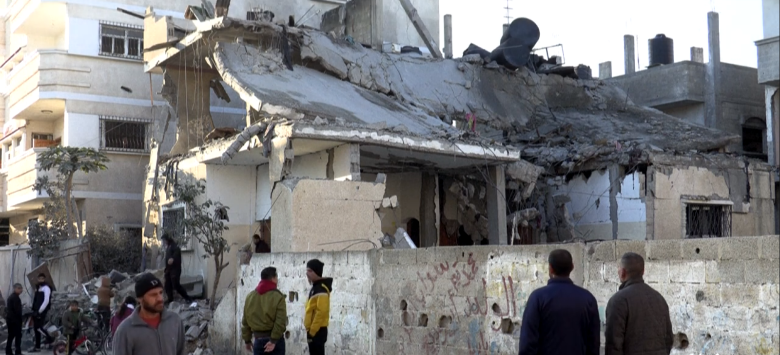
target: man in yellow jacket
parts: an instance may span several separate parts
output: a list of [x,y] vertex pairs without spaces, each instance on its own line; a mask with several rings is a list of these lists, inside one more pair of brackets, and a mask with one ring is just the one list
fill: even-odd
[[330,294],[332,290],[332,278],[322,278],[324,263],[316,259],[312,259],[307,264],[307,277],[312,286],[306,306],[305,320],[304,324],[307,332],[307,338],[309,346],[309,351],[311,355],[325,355],[325,343],[327,342],[329,318]]

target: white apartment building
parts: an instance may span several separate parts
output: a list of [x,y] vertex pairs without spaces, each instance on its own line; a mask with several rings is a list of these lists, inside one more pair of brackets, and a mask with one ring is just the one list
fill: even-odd
[[[780,41],[780,0],[762,0],[763,39],[756,41],[758,62],[758,83],[764,85],[765,89],[766,117],[767,127],[766,132],[769,163],[777,168],[780,164]],[[778,190],[780,183],[779,175],[775,171],[775,220],[776,232],[780,234],[780,194]]]
[[[28,221],[39,216],[46,196],[31,189],[40,172],[36,166],[37,155],[51,145],[87,147],[103,150],[111,160],[106,172],[77,176],[74,182],[74,195],[86,226],[101,224],[140,233],[143,219],[142,212],[143,189],[152,141],[160,142],[169,107],[161,95],[162,75],[143,73],[143,15],[148,5],[154,7],[156,12],[180,20],[184,28],[191,24],[183,18],[188,4],[201,4],[195,0],[2,0],[0,7],[0,53],[2,65],[0,69],[0,115],[2,122],[0,184],[0,245],[24,243]],[[245,106],[237,97],[229,105],[212,94],[212,111],[216,127],[238,126],[244,122]],[[176,116],[174,116],[162,145],[164,153],[168,151],[175,139]],[[139,17],[122,12],[118,8],[134,13]]]

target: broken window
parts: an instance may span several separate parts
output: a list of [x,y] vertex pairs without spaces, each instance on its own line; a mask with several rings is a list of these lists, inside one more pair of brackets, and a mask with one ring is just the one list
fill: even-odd
[[686,204],[686,238],[704,238],[727,237],[731,236],[731,205],[701,204]]
[[182,249],[186,249],[189,248],[189,243],[183,243],[186,231],[183,222],[185,215],[184,205],[176,204],[163,210],[163,215],[162,226],[163,234],[168,233],[175,240],[179,242]]
[[767,160],[767,156],[764,150],[764,139],[766,126],[764,121],[759,118],[748,118],[742,126],[742,144],[745,155],[749,155],[758,159]]
[[148,120],[114,117],[100,116],[101,136],[101,149],[108,150],[134,152],[144,152],[148,151],[147,135],[150,124]]
[[143,49],[143,26],[138,26],[105,22],[101,22],[100,27],[100,47],[99,52],[101,55],[136,59],[142,59]]

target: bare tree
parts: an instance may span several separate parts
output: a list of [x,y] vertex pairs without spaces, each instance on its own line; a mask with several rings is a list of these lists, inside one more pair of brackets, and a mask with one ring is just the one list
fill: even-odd
[[219,202],[215,202],[209,199],[199,203],[200,197],[205,191],[205,181],[199,180],[192,183],[182,183],[174,186],[174,198],[185,205],[185,217],[181,222],[188,237],[195,238],[203,248],[205,254],[202,258],[213,258],[215,270],[215,277],[210,298],[210,306],[213,310],[216,305],[216,294],[222,271],[230,264],[224,260],[225,254],[229,253],[231,246],[223,236],[224,231],[229,229],[226,224],[228,207]]

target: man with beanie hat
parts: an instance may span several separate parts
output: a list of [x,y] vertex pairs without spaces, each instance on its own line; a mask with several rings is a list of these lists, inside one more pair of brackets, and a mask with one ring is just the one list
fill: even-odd
[[324,263],[316,259],[313,259],[307,262],[307,277],[312,286],[305,309],[305,319],[304,324],[307,331],[307,338],[309,345],[309,351],[311,355],[324,355],[328,332],[327,327],[329,323],[329,310],[330,302],[329,297],[332,290],[332,278],[322,278]]
[[[276,268],[268,267],[261,271],[261,280],[256,289],[248,294],[244,307],[244,312],[241,324],[241,333],[247,350],[252,351],[254,355],[266,354],[275,355],[285,355],[284,335],[287,324],[287,317],[285,297],[277,288],[278,276]],[[251,342],[254,337],[254,344]]]
[[139,305],[132,315],[119,325],[113,339],[113,355],[186,355],[184,326],[180,317],[175,313],[165,310],[163,295],[163,283],[150,273],[145,273],[138,278],[135,285],[135,292]]

